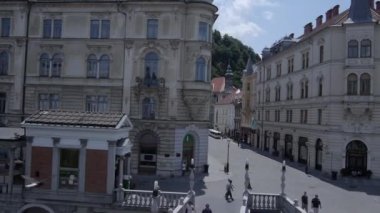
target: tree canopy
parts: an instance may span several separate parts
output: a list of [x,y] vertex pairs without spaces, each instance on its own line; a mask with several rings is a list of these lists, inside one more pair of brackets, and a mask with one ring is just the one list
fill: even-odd
[[212,62],[212,78],[222,76],[224,76],[229,62],[233,73],[233,82],[235,87],[241,88],[241,78],[247,62],[250,56],[253,64],[261,60],[258,54],[256,54],[252,48],[243,44],[241,41],[226,34],[222,36],[219,31],[215,30],[213,33],[213,39]]

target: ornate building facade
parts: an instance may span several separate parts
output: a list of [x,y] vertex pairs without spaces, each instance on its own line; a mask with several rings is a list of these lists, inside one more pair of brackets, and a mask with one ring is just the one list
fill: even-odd
[[380,178],[380,162],[379,147],[377,142],[380,138],[379,131],[379,107],[378,102],[379,88],[377,84],[380,52],[379,47],[380,42],[379,38],[380,2],[369,1],[351,0],[351,8],[339,13],[339,4],[326,12],[326,19],[323,23],[323,16],[317,17],[315,28],[311,22],[305,26],[304,34],[296,39],[293,34],[282,39],[271,47],[263,50],[263,61],[258,64],[257,97],[256,111],[258,115],[259,123],[258,146],[262,149],[295,161],[317,170],[328,173],[341,171],[343,175],[372,175]]
[[0,117],[2,125],[11,126],[19,123],[27,116],[41,110],[108,113],[120,112],[128,114],[134,126],[130,133],[130,138],[133,145],[131,157],[131,170],[132,174],[179,175],[183,160],[190,165],[190,160],[194,157],[196,170],[201,170],[207,161],[210,96],[212,26],[217,17],[217,8],[212,4],[212,0],[190,1],[171,1],[167,0],[145,1],[99,1],[95,2],[77,1],[8,1],[2,0],[0,8]]

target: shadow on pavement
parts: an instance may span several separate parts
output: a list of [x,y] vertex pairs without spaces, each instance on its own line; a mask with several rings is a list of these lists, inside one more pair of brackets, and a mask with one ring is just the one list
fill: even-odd
[[[364,177],[344,177],[338,176],[338,180],[334,180],[330,177],[333,177],[327,173],[323,173],[315,169],[309,168],[307,175],[310,175],[323,181],[330,184],[348,191],[361,192],[371,195],[380,196],[380,180],[368,179]],[[297,162],[291,162],[287,159],[281,157],[277,157],[270,154],[270,152],[260,150],[253,146],[249,144],[244,143],[240,143],[239,146],[241,149],[245,149],[250,150],[257,153],[264,157],[274,160],[280,163],[285,159],[287,166],[291,167],[300,171],[305,172],[305,165]],[[237,143],[236,141],[233,142]]]

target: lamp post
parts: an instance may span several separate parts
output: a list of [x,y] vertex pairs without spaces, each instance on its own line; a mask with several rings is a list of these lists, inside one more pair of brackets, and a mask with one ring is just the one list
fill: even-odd
[[227,161],[225,171],[227,173],[229,173],[229,151],[230,143],[230,139],[227,139],[227,143],[228,141],[227,146]]

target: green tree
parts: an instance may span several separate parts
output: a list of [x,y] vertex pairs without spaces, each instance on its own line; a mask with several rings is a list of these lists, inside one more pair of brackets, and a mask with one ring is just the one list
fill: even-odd
[[242,84],[241,79],[242,75],[249,57],[250,57],[253,63],[255,63],[261,60],[258,54],[254,52],[252,48],[245,45],[239,40],[232,37],[226,34],[222,36],[219,31],[215,30],[213,33],[213,38],[212,61],[212,78],[222,76],[224,76],[229,62],[233,72],[233,78],[234,86],[240,88]]

